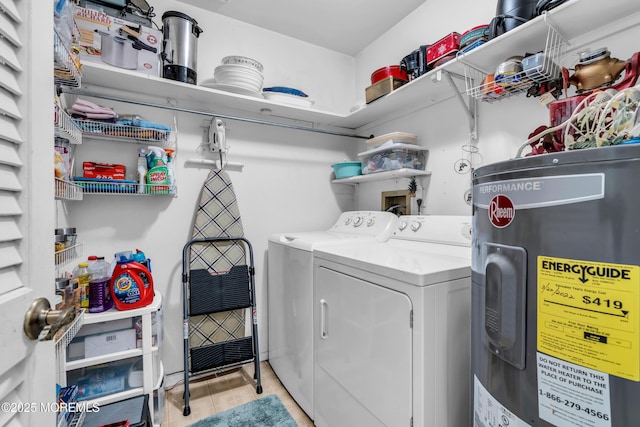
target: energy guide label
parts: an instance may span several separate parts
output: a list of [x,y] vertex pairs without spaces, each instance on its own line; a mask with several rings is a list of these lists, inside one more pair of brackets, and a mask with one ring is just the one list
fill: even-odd
[[578,365],[634,381],[640,381],[640,323],[638,314],[640,302],[640,267],[633,265],[614,264],[541,256],[537,257],[537,349],[542,352]]
[[561,360],[545,354],[538,352],[537,359],[538,407],[539,417],[557,427],[611,427],[609,375]]

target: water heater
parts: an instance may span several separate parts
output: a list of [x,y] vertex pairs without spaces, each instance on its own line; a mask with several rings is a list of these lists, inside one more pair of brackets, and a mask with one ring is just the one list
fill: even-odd
[[640,145],[632,144],[542,155],[507,161],[481,167],[474,172],[473,192],[472,287],[472,360],[473,418],[475,427],[549,427],[628,427],[640,425],[640,242]]

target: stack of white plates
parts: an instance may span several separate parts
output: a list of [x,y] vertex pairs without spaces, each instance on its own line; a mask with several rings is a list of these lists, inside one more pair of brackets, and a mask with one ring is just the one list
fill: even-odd
[[263,77],[262,71],[263,67],[259,62],[247,57],[234,56],[223,58],[222,65],[217,66],[214,71],[214,77],[201,83],[202,86],[253,96],[262,97]]

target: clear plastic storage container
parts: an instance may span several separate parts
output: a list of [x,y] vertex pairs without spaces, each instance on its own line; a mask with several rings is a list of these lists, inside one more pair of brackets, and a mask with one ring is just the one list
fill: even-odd
[[416,145],[399,143],[393,143],[389,144],[384,144],[377,148],[357,154],[362,163],[362,174],[368,174],[380,172],[407,168],[409,169],[424,170],[425,168],[427,150]]

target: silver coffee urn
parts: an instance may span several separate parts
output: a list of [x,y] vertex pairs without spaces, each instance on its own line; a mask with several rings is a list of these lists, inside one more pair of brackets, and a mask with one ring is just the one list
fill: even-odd
[[199,27],[196,20],[183,13],[175,11],[167,11],[162,15],[163,29],[163,50],[162,54],[163,66],[163,77],[169,79],[180,81],[192,84],[197,84],[197,42],[200,34],[203,30]]

